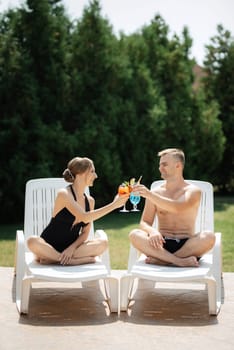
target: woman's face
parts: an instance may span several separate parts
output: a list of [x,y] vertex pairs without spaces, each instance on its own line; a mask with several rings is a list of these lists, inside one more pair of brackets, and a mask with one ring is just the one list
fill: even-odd
[[86,185],[90,187],[93,186],[94,180],[98,177],[95,171],[95,167],[92,165],[90,168],[89,167],[85,173],[86,183]]

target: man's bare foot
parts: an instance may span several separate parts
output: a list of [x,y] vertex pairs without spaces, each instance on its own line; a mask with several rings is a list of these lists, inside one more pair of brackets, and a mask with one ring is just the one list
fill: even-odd
[[194,256],[190,256],[192,257],[181,258],[180,257],[178,261],[175,265],[177,266],[184,267],[199,267],[199,262],[198,262],[196,257]]
[[166,262],[156,258],[152,257],[147,257],[144,261],[148,264],[152,264],[166,266],[171,266],[188,267],[199,267],[199,264],[196,257],[192,256],[191,257],[181,258],[176,257],[175,262],[173,263]]
[[150,264],[158,265],[167,266],[171,264],[167,263],[166,262],[156,258],[148,256],[147,258],[146,256],[145,263]]
[[58,264],[58,263],[49,259],[41,258],[36,260],[41,264],[44,265]]

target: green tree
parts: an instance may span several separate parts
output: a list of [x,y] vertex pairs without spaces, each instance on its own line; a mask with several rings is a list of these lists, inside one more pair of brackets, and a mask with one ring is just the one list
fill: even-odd
[[[60,119],[65,119],[64,102],[63,94],[66,89],[66,79],[63,84],[65,62],[58,59],[57,49],[49,52],[50,46],[45,44],[37,52],[38,38],[38,33],[42,32],[43,27],[35,28],[44,11],[38,11],[46,9],[50,13],[49,1],[42,0],[38,9],[32,7],[39,2],[28,1],[28,7],[22,8],[16,11],[9,11],[0,18],[0,100],[1,104],[0,137],[1,157],[2,163],[0,177],[3,184],[0,195],[4,202],[4,207],[0,214],[6,221],[9,216],[16,220],[23,211],[24,191],[25,182],[30,178],[56,175],[60,176],[61,169],[73,143],[68,141],[71,137],[62,130]],[[53,31],[47,37],[48,42],[53,38],[54,48],[58,45],[58,39],[53,37]],[[50,17],[56,17],[60,11],[54,9]],[[14,174],[14,185],[11,178],[9,174]],[[39,52],[44,54],[44,62],[42,62],[42,56]],[[49,87],[49,81],[56,81]]]
[[[15,34],[17,26],[21,19],[21,13],[12,11],[1,18],[0,71],[0,99],[1,107],[0,130],[0,148],[2,165],[0,175],[2,186],[0,195],[4,205],[1,211],[1,218],[6,219],[9,217],[18,217],[23,210],[24,188],[24,184],[26,180],[32,173],[32,166],[30,162],[34,161],[38,137],[40,132],[40,120],[37,113],[38,100],[35,91],[34,79],[31,75],[27,68],[28,60],[27,56],[23,55],[18,38]],[[34,113],[34,118],[30,117]]]
[[161,95],[159,90],[152,79],[150,70],[145,61],[145,54],[146,46],[141,33],[136,33],[130,36],[122,35],[119,42],[123,65],[123,70],[125,73],[124,79],[120,82],[122,102],[121,120],[117,127],[117,132],[119,141],[119,149],[122,156],[123,174],[127,177],[138,176],[143,175],[143,179],[144,183],[149,185],[155,175],[155,166],[156,162],[155,157],[157,150],[157,140],[154,120],[155,116],[164,118],[165,110],[165,106],[164,99]]
[[99,181],[96,184],[94,190],[104,202],[109,198],[120,178],[120,173],[121,166],[118,148],[118,140],[115,132],[118,121],[119,109],[118,91],[117,78],[119,69],[117,40],[112,31],[112,29],[107,20],[102,18],[101,13],[101,9],[98,1],[91,1],[89,5],[84,10],[83,16],[77,23],[73,31],[71,41],[71,49],[72,53],[71,60],[71,101],[70,116],[68,122],[64,126],[68,132],[73,132],[77,140],[77,153],[82,156],[86,155],[93,159],[96,167],[97,172],[101,174]]
[[[204,178],[212,180],[213,172],[217,165],[218,160],[220,160],[223,150],[223,138],[221,126],[217,118],[218,111],[217,104],[206,102],[202,93],[194,93],[193,88],[193,83],[194,79],[192,70],[194,63],[189,57],[189,52],[192,42],[187,29],[188,28],[184,28],[181,39],[176,35],[169,39],[169,29],[161,17],[157,15],[149,26],[143,27],[142,34],[145,49],[141,51],[145,53],[142,61],[146,62],[153,80],[153,86],[158,93],[160,104],[157,100],[150,112],[151,116],[154,121],[154,140],[157,150],[169,147],[178,147],[184,149],[188,159],[189,167],[186,168],[185,176],[196,178]],[[214,146],[206,150],[206,155],[210,161],[209,167],[204,163],[197,160],[204,159],[204,148],[200,148],[200,144],[206,145],[207,140],[210,140]]]
[[217,173],[217,183],[221,189],[227,191],[234,190],[234,149],[233,145],[234,123],[234,98],[233,100],[234,92],[234,42],[230,32],[224,29],[222,25],[218,25],[217,30],[217,35],[212,38],[210,43],[207,47],[207,53],[205,61],[205,65],[207,73],[205,80],[206,94],[207,99],[215,99],[219,105],[219,118],[222,123],[224,134],[226,138],[226,143],[223,158]]
[[63,6],[60,4],[62,0],[43,0],[39,1],[35,0],[26,0],[27,8],[21,10],[22,16],[22,20],[20,24],[19,32],[22,33],[20,38],[22,47],[30,58],[29,71],[35,77],[37,84],[37,94],[40,100],[39,111],[42,120],[47,124],[52,124],[58,120],[65,122],[66,118],[67,104],[67,100],[69,96],[69,79],[67,62],[69,55],[68,46],[70,23],[65,15]]
[[[233,84],[230,83],[225,92],[225,83],[233,74],[233,47],[226,38],[220,38],[216,48],[222,49],[220,55],[214,59],[212,55],[208,61],[209,70],[208,80],[209,84],[195,92],[192,87],[194,78],[192,70],[194,62],[188,57],[192,42],[186,27],[180,37],[170,35],[169,29],[162,17],[157,15],[148,26],[129,36],[122,34],[116,37],[108,20],[102,17],[99,0],[90,1],[80,20],[71,23],[65,12],[60,0],[27,0],[22,8],[0,15],[0,99],[1,107],[0,130],[1,165],[0,178],[3,185],[0,191],[0,199],[5,202],[0,219],[17,219],[22,214],[25,182],[32,177],[61,176],[61,172],[70,158],[77,155],[91,157],[94,161],[100,178],[94,188],[99,205],[111,199],[118,184],[124,180],[142,175],[144,183],[148,185],[157,174],[157,152],[166,147],[180,147],[184,149],[188,159],[187,176],[218,181],[215,172],[223,154],[224,140],[221,124],[225,125],[226,138],[230,138],[233,116]],[[215,95],[221,85],[222,95]],[[229,148],[228,158],[233,150]]]

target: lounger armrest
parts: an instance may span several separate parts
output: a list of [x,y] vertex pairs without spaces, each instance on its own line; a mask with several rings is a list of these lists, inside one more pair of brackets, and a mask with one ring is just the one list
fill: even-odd
[[25,259],[25,241],[24,232],[21,230],[17,230],[16,233],[16,242],[15,261],[15,265],[16,285],[16,301],[17,307],[20,311],[21,306],[20,300],[21,302],[22,288],[22,281],[25,275],[25,266],[26,268]]
[[222,270],[222,245],[221,234],[220,232],[216,232],[215,234],[216,238],[215,244],[213,248],[213,269],[216,279],[220,279],[221,278]]
[[95,237],[108,240],[108,237],[105,231],[101,229],[99,229],[95,231]]
[[[100,257],[102,261],[106,266],[109,273],[110,274],[111,274],[110,257],[109,248],[107,248],[103,254]],[[101,229],[99,229],[95,231],[95,238],[98,238],[109,241],[108,240],[108,237],[105,231]]]
[[17,230],[16,233],[16,238],[15,257],[15,273],[17,274],[22,267],[24,270],[25,255],[25,243],[24,232],[21,230]]

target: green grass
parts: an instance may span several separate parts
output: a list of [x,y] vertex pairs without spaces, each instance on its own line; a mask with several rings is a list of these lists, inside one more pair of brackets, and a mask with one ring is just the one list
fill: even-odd
[[234,272],[234,214],[234,197],[215,197],[215,212],[214,216],[215,224],[215,232],[222,232],[222,244],[223,266],[223,271],[230,272]]
[[22,224],[21,226],[17,225],[0,225],[0,266],[13,266],[14,262],[14,258],[15,244],[16,229],[20,228],[21,227],[22,229]]
[[[114,212],[95,222],[95,229],[104,229],[108,235],[109,239],[109,243],[111,260],[111,265],[113,269],[126,269],[128,260],[129,244],[128,234],[132,229],[138,225],[141,213],[124,213]],[[234,272],[234,197],[215,197],[215,231],[218,232],[218,231],[222,232],[223,267],[223,271],[230,272]],[[23,225],[19,224],[17,225],[0,225],[0,266],[14,266],[15,239],[16,229],[22,229]]]
[[140,216],[142,214],[136,212],[132,213],[122,213],[116,212],[111,214],[110,214],[103,218],[98,220],[95,224],[95,228],[104,229],[108,236],[109,240],[109,245],[111,264],[112,269],[126,269],[127,267],[129,248],[129,242],[128,233],[139,224]]

